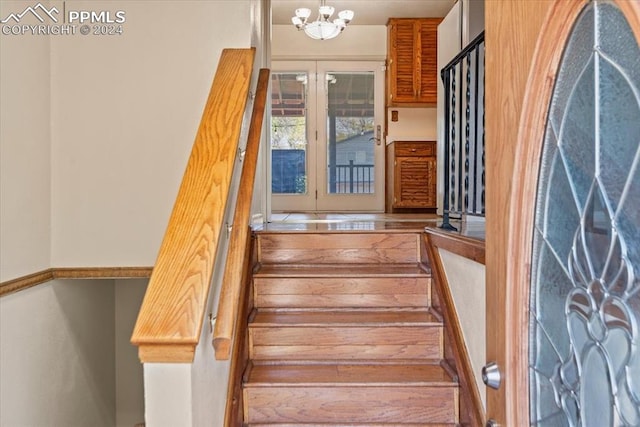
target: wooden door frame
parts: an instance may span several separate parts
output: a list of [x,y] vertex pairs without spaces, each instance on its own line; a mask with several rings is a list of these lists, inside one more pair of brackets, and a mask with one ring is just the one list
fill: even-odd
[[[503,374],[503,384],[499,390],[487,392],[487,419],[494,419],[504,426],[530,426],[529,392],[529,304],[532,240],[537,182],[549,104],[563,51],[576,19],[588,1],[584,0],[560,0],[553,2],[504,2],[513,4],[496,11],[487,6],[487,111],[487,173],[487,253],[496,255],[487,259],[487,361],[496,360]],[[640,4],[623,0],[614,0],[627,19],[636,37],[640,42]],[[513,84],[516,93],[507,93],[499,87],[505,85],[505,76],[495,71],[512,69],[513,74],[523,70],[527,63],[531,64],[526,82],[516,75]],[[504,52],[489,56],[493,49],[497,49],[501,46],[514,55],[517,68],[498,61],[507,57]],[[509,26],[524,33],[507,41],[500,40]],[[513,137],[516,130],[517,134],[515,146],[504,148],[509,140],[503,137]],[[544,12],[545,19],[539,21],[533,11]],[[499,218],[508,213],[507,227]],[[499,127],[509,127],[509,118],[517,120],[505,131]],[[530,38],[538,27],[539,37]],[[499,96],[491,98],[496,91]]]

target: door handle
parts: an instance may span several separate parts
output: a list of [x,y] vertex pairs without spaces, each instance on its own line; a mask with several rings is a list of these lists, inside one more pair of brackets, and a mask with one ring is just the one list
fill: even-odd
[[501,382],[501,375],[500,370],[496,362],[490,362],[482,368],[482,379],[485,385],[493,389],[499,389]]
[[376,136],[374,137],[369,138],[369,141],[376,141],[376,145],[381,145],[381,125],[377,125],[376,132]]

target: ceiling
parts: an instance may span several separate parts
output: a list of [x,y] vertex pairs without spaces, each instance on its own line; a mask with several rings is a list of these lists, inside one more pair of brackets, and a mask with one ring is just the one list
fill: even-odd
[[[401,18],[420,17],[444,17],[457,0],[326,0],[326,4],[335,8],[336,12],[346,9],[352,10],[356,13],[351,25],[386,25],[388,18],[393,17]],[[295,9],[305,7],[313,10],[310,19],[315,21],[320,0],[271,0],[272,14],[272,23],[276,25],[281,24],[291,24],[291,17],[295,15]]]

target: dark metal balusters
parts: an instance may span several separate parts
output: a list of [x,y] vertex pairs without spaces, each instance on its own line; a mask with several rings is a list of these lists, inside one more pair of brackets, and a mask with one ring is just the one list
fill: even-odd
[[[440,71],[445,91],[444,105],[445,109],[444,173],[443,228],[456,229],[450,225],[450,214],[461,215],[467,214],[485,215],[485,174],[484,95],[484,33],[481,33],[448,64]],[[464,146],[461,138],[464,131]]]

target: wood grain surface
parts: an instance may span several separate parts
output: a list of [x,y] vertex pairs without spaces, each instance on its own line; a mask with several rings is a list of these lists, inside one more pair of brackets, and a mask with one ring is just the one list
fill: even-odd
[[228,360],[231,352],[231,341],[238,311],[243,275],[248,267],[246,250],[248,237],[250,232],[249,227],[254,184],[261,138],[262,134],[262,127],[268,91],[270,71],[266,69],[260,69],[248,137],[238,191],[232,229],[225,268],[219,300],[214,331],[213,344],[217,360]]
[[[225,49],[222,53],[187,166],[139,315],[131,341],[139,347],[139,354],[143,362],[191,362],[201,333],[217,247],[229,192],[244,112],[247,101],[255,49]],[[180,351],[165,351],[180,346]],[[187,346],[191,351],[182,351]]]

